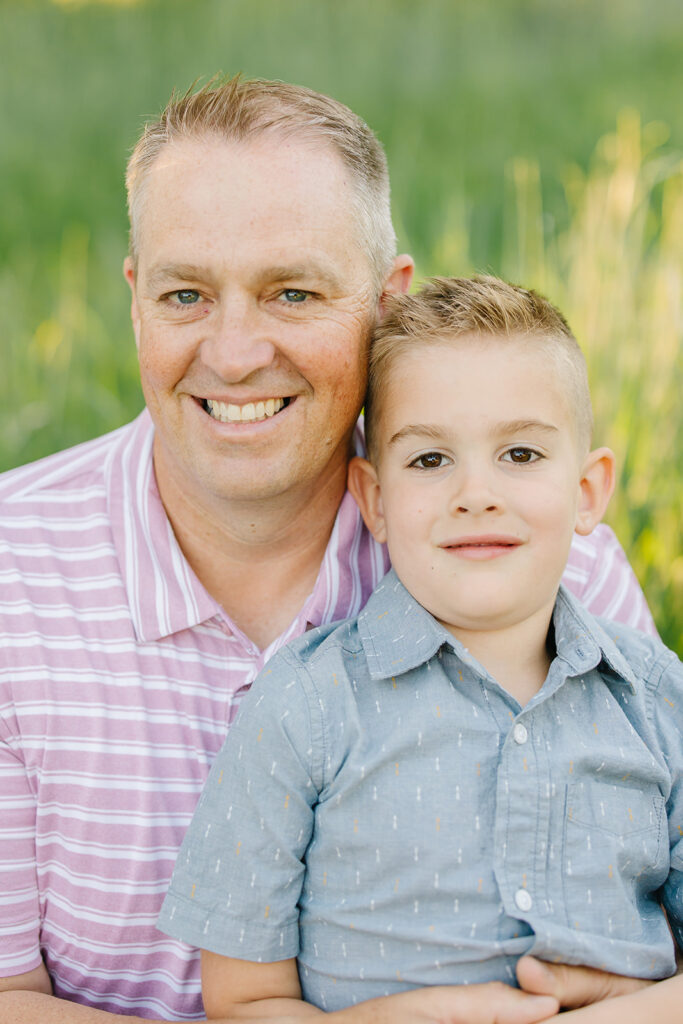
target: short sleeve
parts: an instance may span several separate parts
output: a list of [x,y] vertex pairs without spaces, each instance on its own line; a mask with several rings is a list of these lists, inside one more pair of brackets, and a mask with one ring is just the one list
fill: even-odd
[[277,654],[254,683],[214,763],[200,801],[181,848],[157,927],[164,932],[195,946],[240,959],[270,962],[295,957],[299,951],[298,904],[304,875],[303,858],[312,833],[315,805],[322,782],[315,764],[322,763],[322,722],[312,712],[300,681],[301,669],[288,660],[284,651]]
[[656,726],[671,775],[672,787],[667,806],[670,850],[670,873],[662,889],[661,900],[666,910],[671,928],[678,947],[683,951],[683,666],[673,652],[667,652],[663,659],[664,665],[654,692],[653,709]]
[[0,707],[0,848],[0,968],[0,977],[7,977],[33,970],[41,963],[40,942],[40,915],[35,853],[36,803],[23,761],[15,750],[15,744],[9,736],[6,728],[5,709]]
[[650,635],[656,635],[657,631],[641,587],[615,534],[606,524],[599,524],[589,536],[574,536],[567,564],[562,581],[573,594],[578,597],[592,614],[610,619],[632,627]]

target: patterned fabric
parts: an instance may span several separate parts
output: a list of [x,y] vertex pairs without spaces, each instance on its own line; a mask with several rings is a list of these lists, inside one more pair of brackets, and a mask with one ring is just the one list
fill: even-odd
[[[160,501],[151,461],[153,429],[147,412],[115,433],[0,476],[0,871],[0,975],[7,976],[35,969],[43,955],[57,995],[123,1014],[190,1020],[202,1017],[197,952],[160,934],[154,927],[180,843],[213,758],[234,715],[240,697],[275,650],[305,629],[358,613],[387,568],[386,553],[367,535],[350,495],[344,498],[313,593],[289,628],[267,650],[259,651],[231,622],[197,580],[179,548]],[[588,593],[595,609],[652,627],[642,594],[614,536],[605,526],[573,546],[566,578],[571,589]]]
[[525,952],[640,977],[660,978],[675,972],[673,942],[658,898],[662,897],[672,926],[683,945],[683,750],[683,664],[656,639],[594,619],[563,589],[553,614],[557,652],[542,690],[522,709],[462,645],[413,600],[392,571],[378,587],[361,615],[350,623],[314,630],[274,657],[250,692],[217,759],[181,851],[160,919],[161,930],[219,953],[247,960],[277,961],[298,955],[303,998],[327,1010],[418,985],[513,981],[516,959]]

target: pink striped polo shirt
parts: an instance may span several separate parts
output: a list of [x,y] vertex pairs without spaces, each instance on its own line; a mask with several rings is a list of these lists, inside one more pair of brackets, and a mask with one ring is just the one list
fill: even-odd
[[[160,500],[152,466],[153,426],[147,412],[117,432],[0,476],[0,976],[24,973],[45,960],[58,996],[124,1015],[193,1021],[202,1017],[197,952],[157,932],[155,924],[177,851],[212,760],[235,713],[239,698],[269,657],[288,640],[308,627],[356,614],[388,567],[385,552],[370,538],[348,493],[342,502],[313,592],[285,633],[261,652],[235,627],[195,577],[178,546]],[[564,582],[595,611],[650,630],[654,628],[641,592],[615,536],[605,526],[588,538],[576,538]]]

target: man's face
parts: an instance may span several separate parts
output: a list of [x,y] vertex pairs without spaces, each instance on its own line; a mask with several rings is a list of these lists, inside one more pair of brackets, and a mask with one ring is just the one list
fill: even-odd
[[581,500],[582,459],[572,418],[553,359],[535,342],[474,338],[432,345],[398,357],[389,374],[378,433],[379,527],[375,536],[387,540],[392,563],[405,587],[440,621],[458,636],[458,631],[507,629],[529,620],[549,616],[567,558]]
[[349,178],[337,154],[326,147],[268,137],[245,144],[212,139],[176,141],[163,149],[152,168],[145,188],[140,225],[137,276],[128,263],[125,271],[133,292],[133,316],[145,398],[156,427],[155,462],[158,477],[188,492],[220,500],[262,500],[321,487],[344,472],[350,437],[364,394],[368,337],[378,309],[369,262],[354,236],[354,208]]

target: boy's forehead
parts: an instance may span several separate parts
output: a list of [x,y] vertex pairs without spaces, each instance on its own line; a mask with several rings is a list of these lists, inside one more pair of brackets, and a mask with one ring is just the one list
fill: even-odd
[[[389,412],[393,420],[419,401],[428,409],[430,394],[452,387],[454,400],[452,411],[454,418],[464,397],[504,425],[507,421],[511,426],[534,422],[545,423],[548,417],[538,415],[538,410],[545,406],[554,409],[553,423],[560,429],[576,429],[576,404],[572,399],[573,387],[568,379],[572,376],[571,361],[563,347],[554,339],[541,336],[511,335],[474,332],[466,334],[444,334],[409,345],[398,346],[388,365],[380,414],[383,419]],[[513,416],[506,416],[504,408],[514,408],[516,393],[519,393],[519,411]]]
[[476,366],[477,362],[490,367],[497,351],[501,355],[501,365],[509,366],[511,362],[518,362],[521,367],[532,362],[547,371],[548,386],[556,388],[561,392],[566,391],[567,359],[561,345],[552,338],[540,335],[498,334],[486,332],[451,333],[445,332],[423,339],[412,339],[410,344],[397,345],[388,362],[388,376],[387,385],[391,387],[391,378],[404,372],[419,373],[422,364],[425,373],[432,373],[441,356],[442,371],[455,377],[459,373],[458,365],[444,356],[450,350],[465,355],[470,366]]

